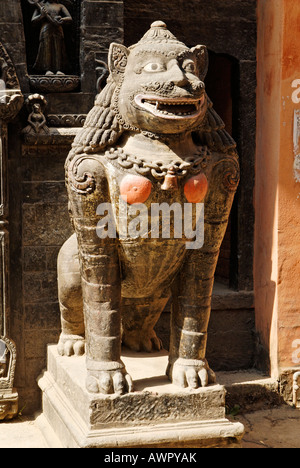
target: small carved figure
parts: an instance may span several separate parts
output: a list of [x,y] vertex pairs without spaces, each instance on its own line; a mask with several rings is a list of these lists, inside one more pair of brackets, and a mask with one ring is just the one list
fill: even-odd
[[34,135],[38,134],[43,135],[49,135],[49,129],[46,124],[46,119],[43,113],[47,104],[47,102],[43,95],[35,94],[28,97],[26,103],[27,107],[30,113],[28,119],[29,125],[23,129],[22,133]]
[[[239,165],[234,142],[224,128],[224,124],[214,110],[205,90],[204,80],[208,65],[207,47],[200,45],[190,48],[176,39],[163,22],[159,21],[152,24],[151,28],[139,42],[129,48],[119,44],[111,44],[109,55],[110,74],[106,86],[96,99],[95,105],[87,117],[84,127],[78,134],[66,162],[66,174],[71,216],[75,232],[60,250],[58,262],[59,296],[62,318],[62,332],[57,348],[61,355],[82,354],[86,348],[87,379],[86,385],[89,392],[122,393],[132,391],[132,382],[121,359],[121,342],[132,350],[149,352],[161,349],[162,344],[154,328],[168,300],[172,296],[171,334],[167,375],[175,385],[194,389],[214,381],[214,375],[205,358],[208,326],[214,277],[220,246],[224,236],[233,199],[239,180]],[[194,209],[198,203],[204,203],[204,244],[194,248],[188,245],[194,235],[175,235],[175,230],[186,222],[186,214],[181,208],[187,205]],[[179,214],[171,227],[170,236],[152,235],[152,210],[155,204],[180,207]],[[129,234],[129,225],[135,219],[131,209],[143,203],[146,225],[151,227],[136,237]],[[107,210],[111,207],[116,233],[107,231],[105,236],[99,235],[98,225],[103,219],[99,206]],[[197,214],[192,212],[192,224],[197,226]],[[162,214],[156,216],[162,222]],[[128,218],[123,213],[124,207]]]
[[38,0],[28,0],[28,2],[37,6],[32,18],[32,24],[37,25],[41,24],[39,51],[33,68],[39,73],[52,74],[64,74],[68,68],[68,61],[64,37],[63,25],[68,24],[72,22],[72,17],[68,10],[63,4],[53,0],[43,0],[39,2]]

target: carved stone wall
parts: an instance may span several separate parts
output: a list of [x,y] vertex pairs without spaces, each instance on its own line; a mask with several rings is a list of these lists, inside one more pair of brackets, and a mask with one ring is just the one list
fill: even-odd
[[[208,2],[203,0],[192,0],[188,2],[129,0],[72,0],[70,7],[76,23],[70,30],[77,36],[69,39],[75,44],[72,53],[73,73],[79,77],[80,82],[76,90],[61,93],[53,92],[42,92],[47,102],[45,113],[49,130],[48,136],[25,135],[21,133],[28,125],[29,112],[25,105],[19,116],[8,126],[8,160],[10,211],[10,287],[11,291],[10,320],[11,337],[16,343],[18,355],[15,380],[23,413],[31,413],[40,407],[41,401],[36,379],[45,366],[47,344],[57,342],[60,331],[60,318],[57,296],[56,256],[60,247],[71,233],[64,180],[64,163],[77,127],[81,126],[94,101],[98,79],[103,72],[103,65],[111,42],[135,43],[156,19],[165,20],[174,33],[187,44],[204,43],[215,53],[230,54],[238,64],[238,69],[234,71],[238,84],[235,114],[235,136],[240,148],[243,192],[239,196],[238,213],[238,252],[244,251],[237,269],[240,289],[251,289],[252,253],[252,188],[251,175],[253,170],[255,123],[255,0],[247,0],[242,4],[237,0]],[[252,366],[253,348],[252,334],[253,325],[252,294],[248,292],[241,302],[237,292],[228,295],[216,294],[212,307],[220,313],[212,315],[211,328],[212,332],[208,352],[215,363],[226,369]],[[4,43],[17,71],[22,91],[26,99],[35,92],[30,83],[32,59],[25,51],[36,45],[36,36],[31,35],[29,21],[33,8],[26,0],[0,0],[0,42]],[[169,317],[166,312],[160,324],[162,338],[165,333]],[[230,351],[225,343],[233,340],[235,345]],[[232,310],[239,313],[238,317],[231,314]]]
[[97,77],[97,71],[95,65],[95,60],[107,62],[107,53],[111,42],[123,42],[124,38],[124,0],[107,1],[99,0],[82,0],[82,30],[80,50],[80,61],[82,73],[82,91],[94,92],[94,88],[93,83]]

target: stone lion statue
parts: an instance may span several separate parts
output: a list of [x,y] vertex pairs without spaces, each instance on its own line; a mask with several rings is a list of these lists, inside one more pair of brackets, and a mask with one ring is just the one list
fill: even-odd
[[[132,381],[121,359],[121,343],[132,350],[149,352],[161,349],[162,343],[153,329],[171,296],[172,302],[168,376],[173,383],[181,387],[197,388],[213,382],[215,377],[205,358],[214,274],[221,243],[224,236],[233,199],[239,180],[239,166],[234,142],[225,129],[205,91],[204,79],[208,68],[208,54],[205,46],[188,47],[174,37],[163,22],[157,20],[139,42],[129,48],[113,42],[109,52],[109,76],[106,87],[96,98],[95,105],[88,115],[83,129],[78,133],[66,162],[66,179],[71,217],[75,232],[62,247],[58,260],[59,297],[62,320],[62,331],[58,345],[60,355],[86,354],[87,378],[86,385],[88,392],[110,394],[132,392]],[[175,208],[167,236],[162,235],[163,225],[153,236],[153,220],[165,222],[159,210],[154,217],[152,207],[162,204]],[[203,230],[204,242],[195,247],[193,240],[201,227],[198,206],[204,206]],[[144,214],[138,221],[146,228],[137,235],[137,208]],[[188,225],[188,217],[192,227],[183,233],[178,233],[181,223]]]

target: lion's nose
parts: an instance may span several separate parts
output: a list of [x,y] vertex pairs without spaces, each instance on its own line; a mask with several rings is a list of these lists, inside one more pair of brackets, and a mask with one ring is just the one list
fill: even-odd
[[176,63],[170,68],[169,72],[170,76],[170,80],[177,86],[181,87],[185,86],[188,82],[188,80],[185,74],[178,64]]

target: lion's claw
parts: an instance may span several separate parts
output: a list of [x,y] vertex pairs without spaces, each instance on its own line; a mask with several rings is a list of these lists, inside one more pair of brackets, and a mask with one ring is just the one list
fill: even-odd
[[216,379],[214,373],[209,367],[206,360],[205,361],[195,360],[191,360],[179,358],[172,364],[170,364],[167,370],[167,374],[170,380],[176,385],[180,387],[184,388],[188,387],[192,389],[196,389],[200,387],[205,387],[211,383],[215,383]]
[[127,373],[125,369],[120,369],[113,371],[94,371],[89,374],[86,380],[86,386],[87,390],[91,393],[114,394],[123,395],[121,394],[129,393],[133,391],[133,383],[131,377]]
[[64,356],[82,356],[85,352],[85,341],[83,337],[79,335],[66,335],[62,333],[59,340],[57,347],[57,348],[59,355]]

